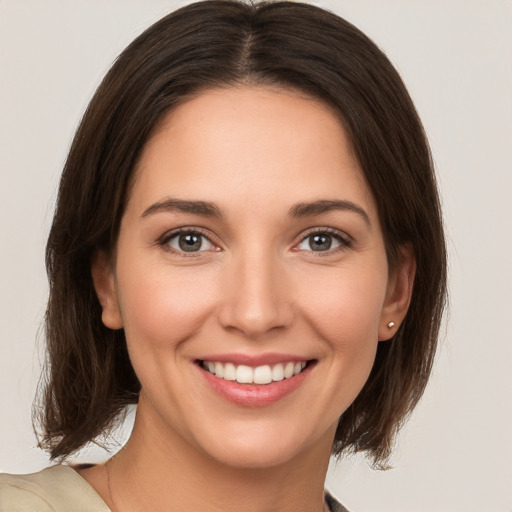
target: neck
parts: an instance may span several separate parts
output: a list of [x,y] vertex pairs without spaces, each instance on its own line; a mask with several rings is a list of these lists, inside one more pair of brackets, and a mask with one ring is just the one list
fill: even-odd
[[242,510],[246,512],[307,512],[324,510],[323,488],[329,460],[334,431],[315,445],[305,449],[294,459],[269,467],[234,467],[223,464],[193,446],[174,431],[170,433],[161,423],[161,418],[148,417],[146,407],[141,401],[132,436],[124,448],[108,463],[110,506],[114,512],[120,511],[127,512],[145,510],[164,511],[202,510],[207,509],[212,512],[231,512]]

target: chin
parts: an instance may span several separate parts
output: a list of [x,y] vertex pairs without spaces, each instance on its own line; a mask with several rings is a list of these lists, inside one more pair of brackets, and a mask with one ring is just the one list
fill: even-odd
[[335,427],[330,428],[322,435],[310,432],[298,432],[287,426],[275,427],[271,429],[267,426],[254,426],[243,431],[236,434],[225,432],[221,434],[218,432],[214,440],[203,435],[200,442],[201,450],[210,457],[223,465],[235,468],[262,469],[276,467],[306,458],[313,452],[318,452],[318,447],[322,446],[321,453],[330,453],[334,435]]
[[220,463],[225,466],[242,469],[266,469],[283,465],[299,458],[304,450],[291,446],[274,446],[268,445],[262,448],[259,444],[252,443],[251,445],[244,444],[242,445],[231,445],[227,447],[220,453],[211,449],[210,455]]

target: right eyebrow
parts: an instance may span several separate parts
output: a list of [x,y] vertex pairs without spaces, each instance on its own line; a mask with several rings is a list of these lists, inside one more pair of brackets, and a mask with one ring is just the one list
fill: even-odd
[[141,217],[147,217],[154,214],[162,212],[171,212],[176,211],[195,214],[210,217],[219,218],[224,218],[224,215],[221,209],[213,203],[204,201],[183,200],[172,198],[165,198],[151,205],[142,213]]

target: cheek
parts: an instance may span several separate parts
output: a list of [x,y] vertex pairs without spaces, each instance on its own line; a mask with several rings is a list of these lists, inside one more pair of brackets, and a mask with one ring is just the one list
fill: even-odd
[[342,350],[357,349],[368,343],[372,345],[377,342],[380,317],[385,297],[387,282],[387,269],[380,264],[373,268],[366,266],[360,270],[354,266],[339,269],[335,272],[326,273],[323,278],[318,273],[310,278],[303,281],[299,293],[302,297],[301,306],[304,314],[315,327],[321,337],[328,341],[334,350]]
[[173,272],[168,268],[158,271],[149,267],[145,269],[128,265],[117,270],[120,281],[125,275],[119,294],[119,301],[128,344],[133,344],[133,342],[150,344],[156,349],[164,349],[170,345],[177,345],[198,330],[207,319],[212,308],[212,302],[215,295],[213,287],[208,285],[213,282],[203,275],[200,283],[197,275],[201,273],[181,269],[177,272]]
[[387,266],[378,263],[375,267],[365,265],[359,269],[354,266],[337,269],[336,273],[331,272],[322,279],[318,272],[314,279],[304,279],[299,292],[304,299],[301,304],[303,316],[312,328],[314,337],[321,340],[326,363],[324,385],[328,388],[327,395],[335,413],[335,420],[354,401],[366,382],[374,363],[378,342],[379,320],[386,293],[387,279]]

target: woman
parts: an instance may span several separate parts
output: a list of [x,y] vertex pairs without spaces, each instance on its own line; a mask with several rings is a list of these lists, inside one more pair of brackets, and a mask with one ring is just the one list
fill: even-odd
[[445,250],[439,203],[428,145],[415,109],[395,69],[371,41],[346,21],[311,5],[286,2],[251,5],[235,1],[206,1],[186,6],[153,25],[122,53],[98,89],[77,132],[64,170],[46,256],[50,290],[46,321],[50,371],[41,410],[42,445],[59,462],[111,428],[127,404],[138,403],[134,430],[124,449],[104,464],[72,467],[60,464],[35,475],[0,477],[0,510],[205,510],[304,511],[345,510],[323,490],[330,453],[366,452],[378,467],[385,466],[396,431],[421,397],[430,373],[445,296]]

